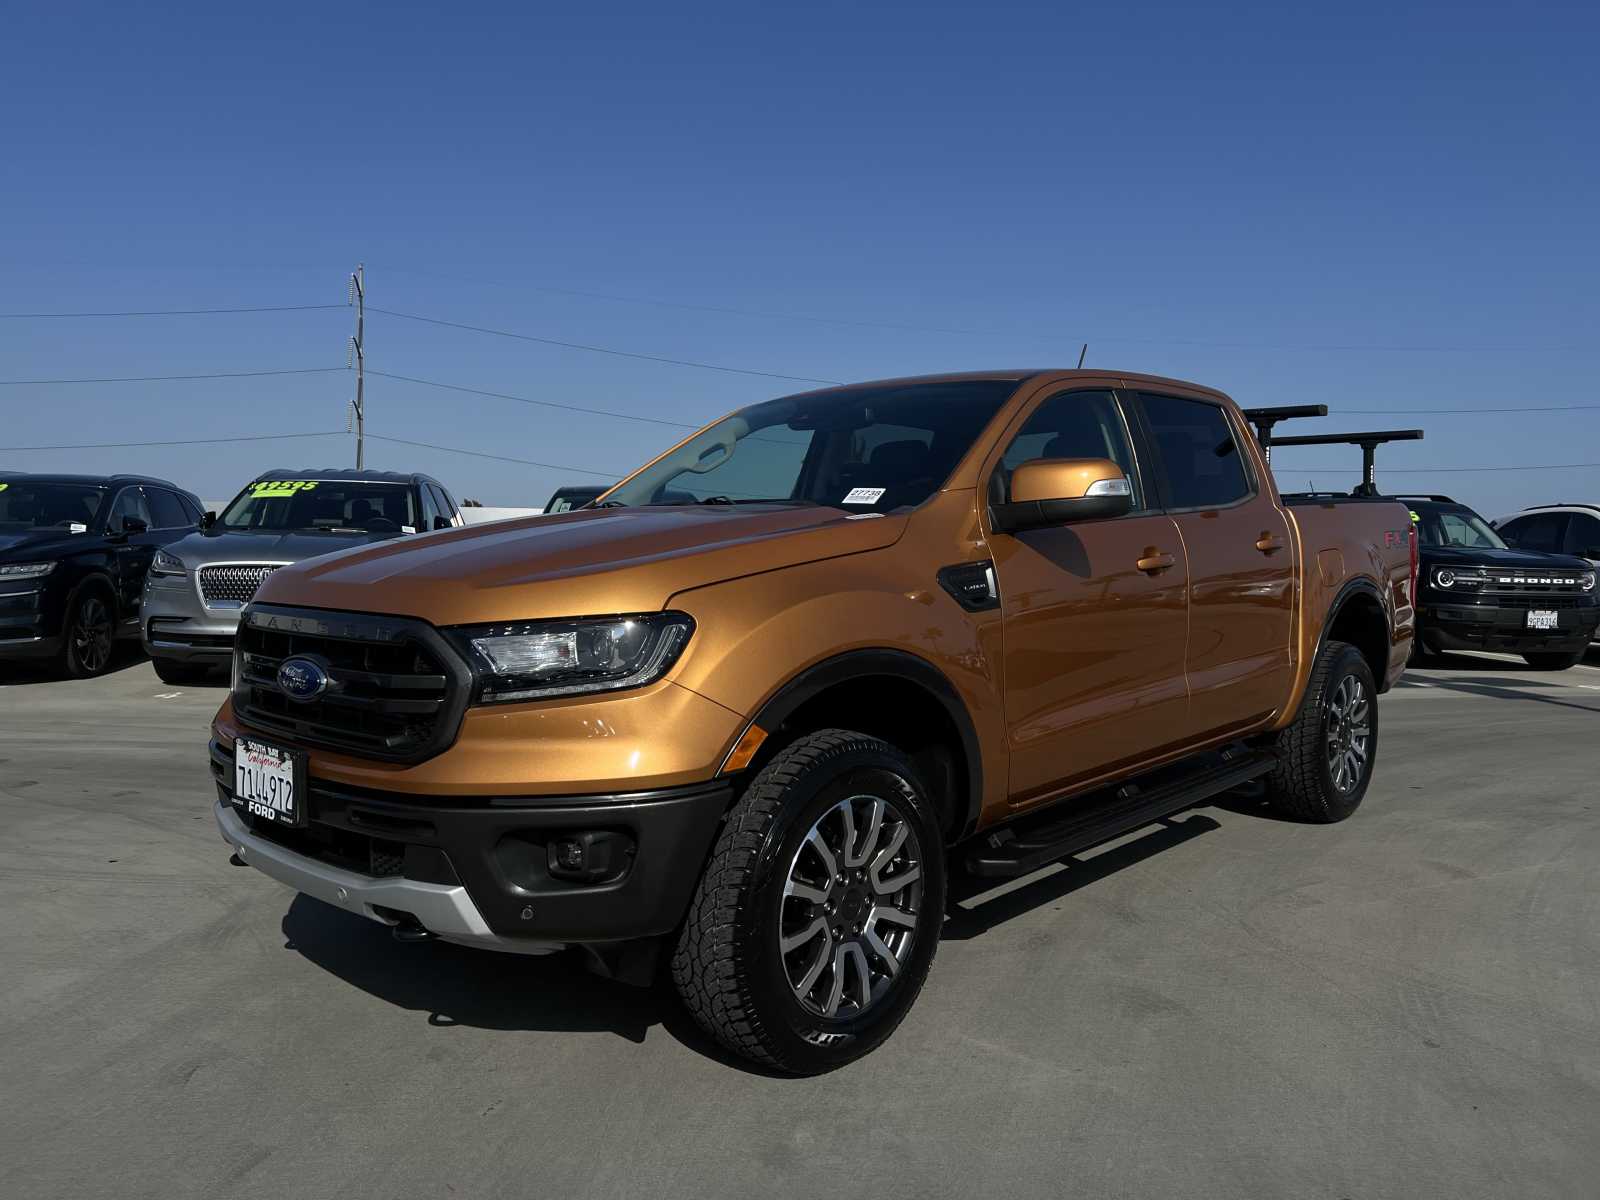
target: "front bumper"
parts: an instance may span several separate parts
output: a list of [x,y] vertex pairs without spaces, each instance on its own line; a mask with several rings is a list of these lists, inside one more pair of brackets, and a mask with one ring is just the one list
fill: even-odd
[[221,664],[231,656],[242,606],[215,608],[202,604],[192,572],[181,577],[148,577],[141,607],[141,636],[146,653],[152,657],[183,662]]
[[48,576],[37,580],[11,580],[0,584],[0,659],[49,657],[58,651],[61,643],[59,624],[60,595],[53,591],[55,580]]
[[[305,798],[309,823],[302,829],[275,828],[232,803],[233,763],[232,749],[213,740],[209,755],[218,793],[214,814],[222,836],[246,863],[304,893],[388,925],[416,925],[448,941],[506,951],[537,954],[562,946],[623,942],[660,935],[674,929],[684,914],[732,796],[732,784],[723,780],[647,792],[556,797],[428,797],[343,786],[312,777]],[[592,884],[557,878],[549,870],[548,846],[555,837],[589,831],[620,834],[632,847],[612,876]]]
[[1527,628],[1527,612],[1544,607],[1535,599],[1512,606],[1490,599],[1475,603],[1468,597],[1426,600],[1419,608],[1419,634],[1425,646],[1433,650],[1498,650],[1516,653],[1564,653],[1584,649],[1594,637],[1600,621],[1600,601],[1586,595],[1573,604],[1562,596],[1563,607],[1557,607],[1557,628],[1553,630],[1534,630]]

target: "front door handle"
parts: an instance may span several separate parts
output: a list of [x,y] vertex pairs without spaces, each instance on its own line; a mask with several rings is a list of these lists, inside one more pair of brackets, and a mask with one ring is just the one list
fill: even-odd
[[1169,569],[1175,565],[1175,560],[1172,554],[1157,552],[1151,552],[1137,560],[1136,566],[1140,571],[1153,575]]
[[1269,555],[1284,547],[1283,540],[1276,535],[1265,531],[1254,544],[1261,553]]

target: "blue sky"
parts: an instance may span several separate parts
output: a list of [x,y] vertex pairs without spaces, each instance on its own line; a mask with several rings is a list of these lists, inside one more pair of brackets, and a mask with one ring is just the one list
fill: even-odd
[[[989,366],[1071,365],[1087,340],[1090,364],[1186,377],[1223,388],[1245,404],[1325,402],[1338,414],[1301,431],[1423,425],[1428,440],[1380,455],[1380,481],[1393,490],[1448,490],[1494,515],[1532,502],[1600,498],[1600,469],[1427,475],[1420,468],[1600,462],[1600,410],[1431,416],[1395,410],[1600,404],[1594,385],[1600,103],[1594,82],[1595,6],[1330,6],[861,6],[516,6],[34,6],[10,10],[0,52],[0,314],[343,303],[347,271],[366,262],[370,305],[552,339],[782,374],[841,380]],[[348,465],[347,437],[179,448],[17,452],[14,446],[341,431],[354,379],[339,372],[204,381],[0,387],[0,468],[155,471],[216,499],[265,466]],[[369,465],[427,470],[485,503],[539,504],[556,485],[627,471],[675,435],[673,426],[594,416],[369,377],[369,433],[554,464],[550,469],[371,441]],[[688,424],[805,385],[548,346],[374,314],[367,326],[369,368],[495,392]],[[182,317],[0,320],[0,380],[342,368],[351,312],[332,310]],[[1350,486],[1356,451],[1325,447],[1274,456],[1284,485]]]

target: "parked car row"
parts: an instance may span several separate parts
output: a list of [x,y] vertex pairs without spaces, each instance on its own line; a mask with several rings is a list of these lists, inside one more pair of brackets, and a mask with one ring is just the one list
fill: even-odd
[[284,565],[350,546],[464,524],[460,507],[443,484],[425,475],[343,470],[272,470],[255,477],[221,513],[205,512],[197,496],[164,479],[132,475],[95,476],[0,473],[0,659],[52,660],[69,676],[89,677],[110,669],[118,640],[141,640],[162,680],[178,683],[227,665],[240,612],[267,575]]

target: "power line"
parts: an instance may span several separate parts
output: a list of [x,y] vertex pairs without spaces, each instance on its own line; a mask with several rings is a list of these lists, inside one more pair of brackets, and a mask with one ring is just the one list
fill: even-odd
[[[492,280],[389,265],[385,269],[393,272],[495,286],[516,290],[570,296],[646,306],[816,324],[979,337],[1015,337],[1016,330],[981,329],[879,321],[696,303],[501,280]],[[1095,335],[1085,339],[1081,334],[1073,340],[1123,344],[1207,348],[1300,351],[1369,351],[1419,353],[1482,353],[1483,344],[1423,344],[1221,341],[1203,339],[1122,337]],[[1550,344],[1496,345],[1495,350],[1532,353],[1589,349],[1587,343],[1556,343]],[[1046,331],[1026,334],[1029,338],[1055,341]]]
[[344,436],[344,431],[317,432],[234,436],[226,437],[152,441],[24,446],[0,446],[0,452],[107,449],[119,449],[250,442]]
[[840,385],[841,381],[736,367],[615,349],[484,327],[381,308],[373,306],[369,311],[403,319],[462,330],[599,354],[742,375],[829,385]]
[[326,310],[346,307],[339,304],[312,304],[306,305],[265,306],[209,308],[174,310],[140,310],[89,312],[54,312],[0,313],[0,319],[62,319],[147,317],[272,313]]
[[155,382],[246,378],[342,372],[348,369],[341,367],[325,367],[321,368],[277,369],[252,371],[125,377],[62,378],[44,379],[18,379],[0,380],[0,386],[31,386]]
[[548,469],[588,474],[614,480],[621,478],[630,471],[602,471],[500,455],[369,433],[368,439],[499,461]]
[[[1447,473],[1509,472],[1524,471],[1538,471],[1572,469],[1600,469],[1600,463],[1574,463],[1570,464],[1554,464],[1532,465],[1414,468],[1390,466],[1385,469],[1385,474],[1392,475]],[[1291,466],[1283,465],[1285,471],[1324,475],[1347,475],[1353,473],[1350,469]]]
[[1579,404],[1575,405],[1519,407],[1416,408],[1357,409],[1343,408],[1330,411],[1330,415],[1341,414],[1406,414],[1411,415],[1444,414],[1457,415],[1477,413],[1516,413],[1582,411],[1600,409],[1600,404]]
[[609,410],[566,404],[409,376],[368,368],[367,373],[376,376],[440,389],[567,411],[686,429],[700,428],[700,424],[649,417]]

